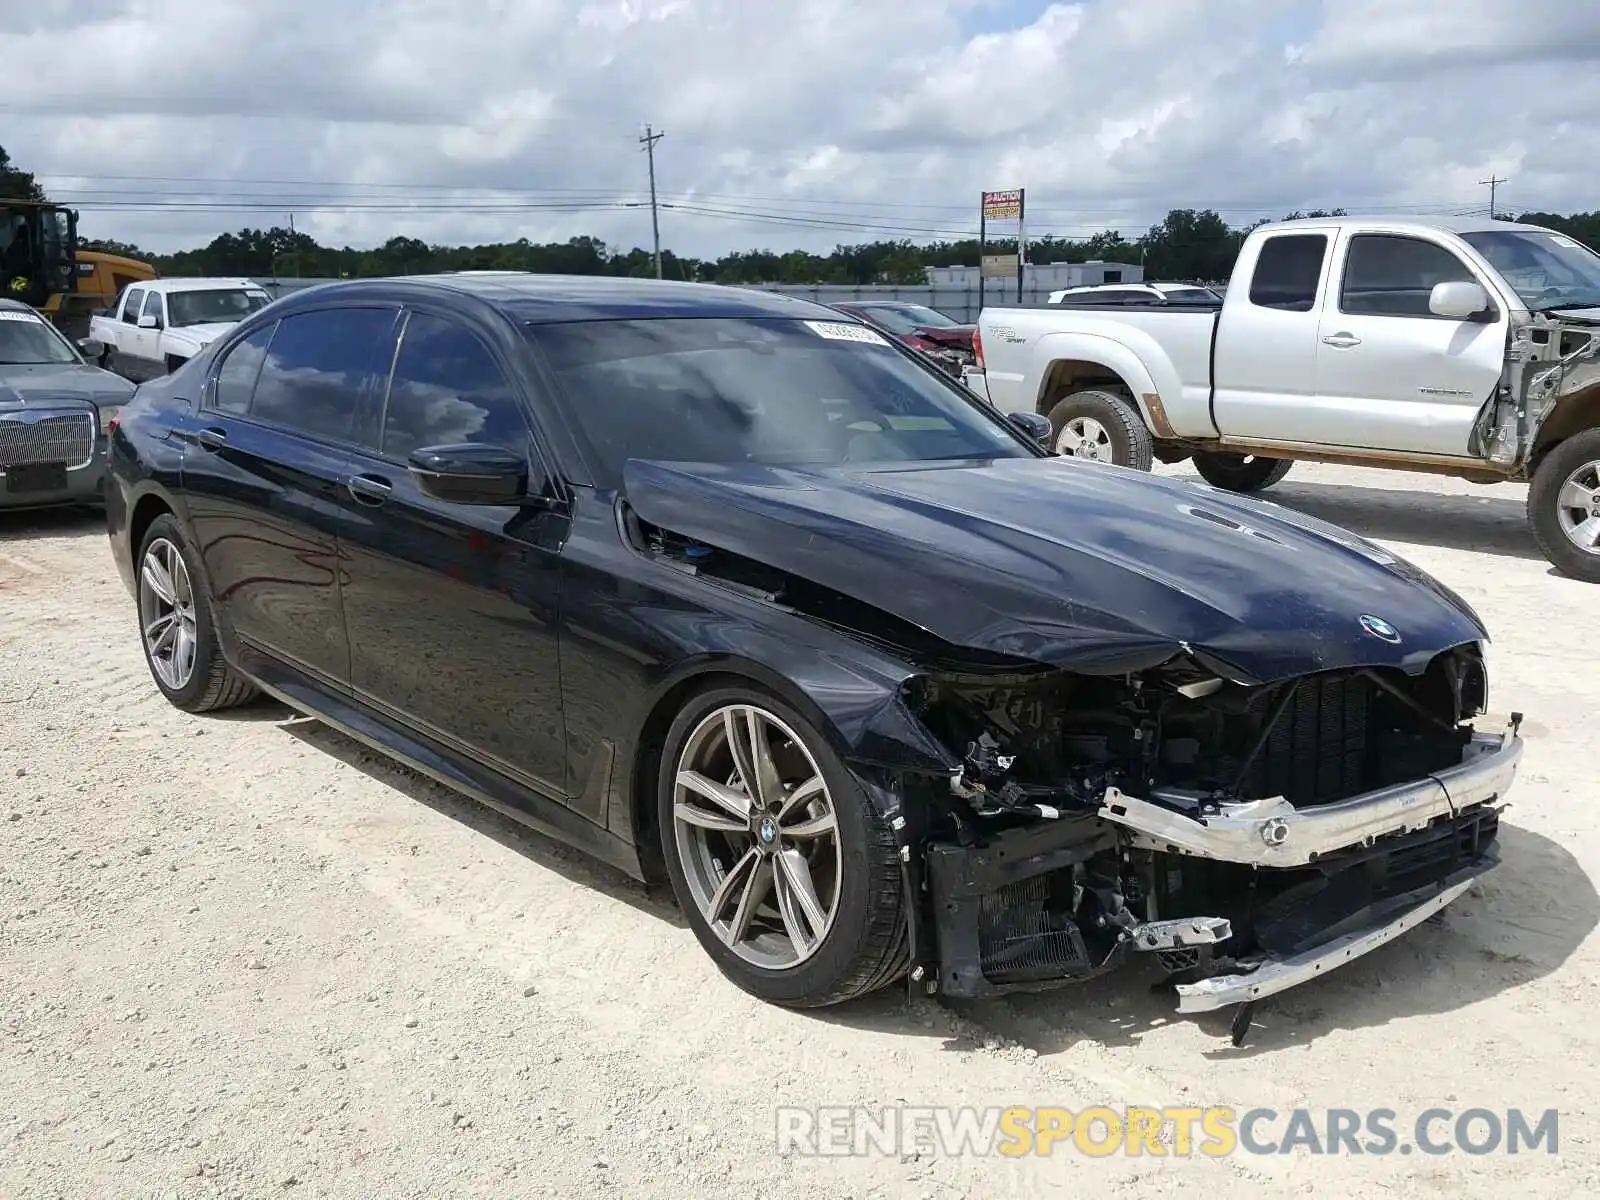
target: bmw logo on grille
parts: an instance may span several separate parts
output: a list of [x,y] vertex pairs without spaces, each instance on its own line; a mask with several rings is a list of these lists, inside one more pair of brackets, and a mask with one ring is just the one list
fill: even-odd
[[1360,616],[1359,622],[1363,630],[1371,636],[1392,644],[1399,644],[1402,640],[1400,634],[1392,624],[1378,617],[1369,614]]

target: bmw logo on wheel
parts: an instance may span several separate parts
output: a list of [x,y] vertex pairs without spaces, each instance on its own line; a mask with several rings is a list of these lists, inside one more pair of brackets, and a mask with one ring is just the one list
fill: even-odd
[[1400,634],[1394,626],[1381,618],[1369,614],[1360,616],[1359,622],[1363,630],[1371,636],[1392,644],[1399,644],[1402,640]]

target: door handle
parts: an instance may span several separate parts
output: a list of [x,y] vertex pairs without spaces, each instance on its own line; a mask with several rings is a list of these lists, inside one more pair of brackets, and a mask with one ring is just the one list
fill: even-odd
[[1338,348],[1349,348],[1361,344],[1361,338],[1347,332],[1342,332],[1326,336],[1322,340],[1325,344]]
[[212,449],[224,449],[227,445],[227,436],[224,429],[213,427],[207,427],[199,430],[196,436],[196,440],[199,444]]
[[352,497],[358,502],[371,507],[383,506],[391,494],[392,486],[387,480],[375,475],[355,475],[345,479],[345,487]]

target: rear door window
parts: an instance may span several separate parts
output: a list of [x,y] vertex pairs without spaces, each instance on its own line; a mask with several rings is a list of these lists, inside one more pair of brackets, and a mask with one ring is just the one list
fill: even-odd
[[282,318],[270,342],[255,385],[250,417],[331,441],[349,442],[357,438],[357,418],[366,389],[374,375],[380,352],[388,346],[397,311],[391,308],[351,308],[307,311]]
[[1267,238],[1262,245],[1250,285],[1249,299],[1254,306],[1308,313],[1314,307],[1329,240],[1326,234],[1286,234]]
[[146,292],[143,288],[134,288],[127,292],[125,298],[121,316],[122,321],[129,324],[136,324]]

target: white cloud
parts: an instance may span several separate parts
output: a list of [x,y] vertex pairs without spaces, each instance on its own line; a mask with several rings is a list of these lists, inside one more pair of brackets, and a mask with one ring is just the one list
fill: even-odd
[[394,0],[33,0],[0,6],[0,136],[12,157],[82,209],[87,230],[161,249],[202,243],[221,231],[287,220],[327,242],[369,244],[395,233],[446,242],[595,235],[624,247],[648,242],[642,124],[667,131],[657,153],[666,245],[690,254],[963,232],[975,225],[976,193],[985,187],[1028,186],[1031,230],[1082,235],[1113,224],[1134,233],[1173,206],[1215,206],[1237,222],[1309,205],[1458,210],[1487,202],[1480,178],[1510,175],[1501,200],[1514,208],[1600,208],[1591,187],[1600,134],[1586,118],[1600,100],[1600,7],[1546,0],[1345,0],[1325,5],[1284,0],[918,0]]

